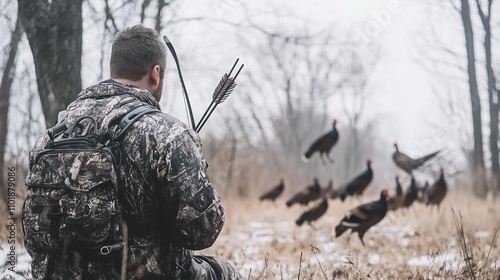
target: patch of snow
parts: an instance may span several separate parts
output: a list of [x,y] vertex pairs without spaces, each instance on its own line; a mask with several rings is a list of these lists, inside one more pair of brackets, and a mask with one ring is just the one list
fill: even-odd
[[242,275],[246,276],[250,273],[256,275],[260,274],[260,270],[261,272],[264,268],[265,264],[264,260],[257,260],[255,261],[251,261],[253,262],[247,261],[243,262],[242,266],[239,270]]
[[277,242],[283,244],[290,244],[294,242],[294,239],[290,236],[277,236],[276,239]]
[[499,269],[500,267],[500,259],[498,260],[497,260],[493,263],[492,263],[490,267],[493,269]]
[[411,241],[407,238],[403,238],[399,240],[399,244],[404,247],[405,247],[409,246],[410,242]]
[[269,228],[265,229],[257,229],[253,232],[253,236],[265,236],[274,235],[275,233],[275,231]]
[[250,256],[252,256],[257,254],[261,251],[260,250],[257,246],[249,246],[244,249],[245,255]]
[[413,266],[434,266],[432,265],[444,266],[445,269],[452,270],[459,270],[461,263],[459,260],[460,257],[454,252],[448,252],[443,254],[435,256],[422,256],[413,258],[407,261],[407,264]]
[[462,264],[462,262],[456,261],[449,263],[445,263],[444,266],[445,269],[448,270],[458,271],[460,268]]
[[[27,279],[20,275],[31,275],[31,265],[32,259],[31,257],[24,247],[16,246],[14,251],[11,251],[11,244],[2,244],[0,247],[0,279],[12,279],[16,280],[21,279]],[[15,259],[11,260],[9,254],[13,254]],[[8,262],[12,260],[14,264]]]
[[247,223],[247,228],[257,229],[262,228],[267,228],[269,227],[268,223],[265,222],[251,221]]
[[246,234],[239,232],[234,232],[229,235],[221,235],[219,239],[222,241],[223,239],[224,241],[224,242],[232,240],[239,240],[243,241],[244,240],[248,240],[249,236]]
[[486,231],[478,231],[480,232],[476,232],[475,235],[476,238],[486,238],[490,236],[490,232]]
[[321,244],[321,249],[327,252],[334,252],[339,248],[339,244],[335,242],[326,242]]
[[2,274],[5,269],[6,260],[7,258],[7,253],[3,250],[4,248],[2,247],[4,246],[0,247],[0,275]]
[[408,260],[407,264],[409,265],[416,266],[428,266],[432,265],[431,257],[429,256],[421,256],[419,257],[413,258],[409,260]]
[[368,263],[373,264],[371,265],[376,265],[381,263],[382,261],[382,257],[378,254],[371,254],[368,259]]
[[446,261],[450,261],[455,260],[457,256],[456,253],[447,253],[439,255],[438,255],[434,257],[426,255],[427,256],[422,256],[410,259],[408,262],[408,265],[419,266],[429,266],[434,264],[441,263]]
[[449,239],[448,240],[448,246],[451,247],[458,246],[457,239],[455,238],[451,238]]
[[401,226],[391,225],[386,225],[382,226],[373,228],[373,232],[377,232],[383,234],[387,238],[394,241],[395,243],[399,243],[401,246],[406,247],[410,245],[410,238],[415,237],[416,235],[416,231],[414,227],[410,225]]
[[380,232],[385,234],[387,233],[391,233],[393,237],[397,237],[401,238],[406,237],[412,237],[416,235],[416,231],[414,227],[411,225],[400,226],[392,225],[383,225],[385,226],[375,227],[373,229],[374,232]]
[[255,242],[261,244],[265,244],[270,243],[274,240],[274,236],[270,235],[255,235],[250,239]]

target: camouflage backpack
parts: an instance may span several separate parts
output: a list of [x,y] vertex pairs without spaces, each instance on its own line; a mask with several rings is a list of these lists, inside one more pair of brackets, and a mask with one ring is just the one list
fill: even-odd
[[120,200],[121,193],[119,173],[121,153],[120,141],[127,129],[142,116],[158,110],[137,101],[125,116],[110,124],[108,129],[104,129],[103,125],[99,125],[92,116],[84,116],[74,122],[71,126],[67,127],[65,120],[61,121],[52,128],[47,131],[48,137],[45,147],[34,155],[26,182],[28,189],[28,195],[23,208],[23,225],[31,250],[35,252],[64,254],[70,250],[106,255],[114,251],[120,251],[123,246],[122,215]]

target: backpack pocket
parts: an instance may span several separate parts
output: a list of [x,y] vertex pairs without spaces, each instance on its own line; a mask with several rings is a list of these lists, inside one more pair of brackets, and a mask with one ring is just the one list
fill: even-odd
[[67,242],[80,244],[90,248],[121,241],[121,210],[118,200],[118,190],[112,154],[108,148],[98,149],[62,149],[41,151],[31,168],[26,181],[28,186],[28,195],[23,210],[24,222],[30,224],[25,229],[25,233],[30,236],[31,246],[34,250],[54,252],[60,250],[63,243]]

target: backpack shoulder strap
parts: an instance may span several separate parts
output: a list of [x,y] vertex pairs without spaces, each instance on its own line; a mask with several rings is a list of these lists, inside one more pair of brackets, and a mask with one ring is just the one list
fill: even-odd
[[150,106],[145,104],[141,104],[136,107],[130,111],[122,117],[118,124],[118,129],[115,137],[114,138],[115,141],[119,141],[130,127],[130,126],[144,115],[147,114],[155,112],[159,112],[159,110]]

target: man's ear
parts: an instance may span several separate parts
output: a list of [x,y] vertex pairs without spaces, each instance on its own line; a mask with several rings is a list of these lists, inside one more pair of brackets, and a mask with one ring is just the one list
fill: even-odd
[[155,87],[159,86],[160,82],[160,67],[159,65],[155,65],[151,71],[150,74],[150,81],[151,85]]

